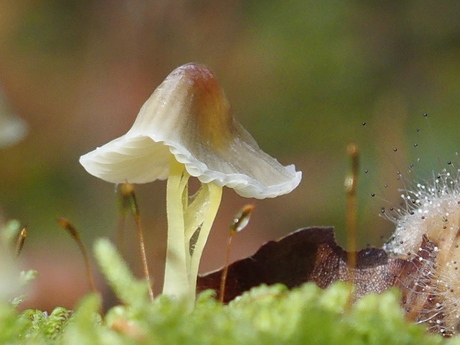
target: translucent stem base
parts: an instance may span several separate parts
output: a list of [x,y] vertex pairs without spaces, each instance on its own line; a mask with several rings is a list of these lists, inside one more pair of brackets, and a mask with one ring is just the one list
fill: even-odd
[[186,299],[192,307],[195,300],[196,288],[196,282],[200,260],[221,200],[222,188],[214,184],[202,184],[201,188],[190,204],[188,194],[188,181],[190,176],[185,169],[184,165],[178,162],[173,158],[170,164],[170,173],[167,184],[167,209],[168,231],[166,260],[163,293],[178,299]]

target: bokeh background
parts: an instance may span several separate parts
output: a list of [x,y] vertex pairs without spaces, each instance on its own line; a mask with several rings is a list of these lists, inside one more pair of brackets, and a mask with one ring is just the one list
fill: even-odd
[[[0,89],[5,99],[1,109],[22,118],[28,125],[28,134],[20,143],[0,150],[0,207],[3,220],[16,218],[29,228],[29,237],[21,255],[24,267],[38,270],[40,275],[24,306],[50,310],[57,305],[72,306],[88,289],[82,260],[76,245],[56,223],[56,217],[65,216],[78,228],[87,247],[99,236],[114,237],[118,216],[114,186],[87,174],[78,162],[79,156],[125,133],[131,125],[140,107],[159,83],[177,66],[193,61],[208,65],[218,77],[232,105],[234,114],[264,150],[284,164],[294,164],[304,173],[301,185],[289,195],[267,200],[245,200],[227,188],[202,264],[202,272],[217,268],[223,264],[227,229],[233,214],[245,203],[254,202],[256,207],[249,227],[234,240],[232,261],[252,254],[263,242],[280,237],[300,227],[316,225],[335,225],[339,243],[345,245],[345,197],[343,181],[350,164],[345,152],[348,143],[354,140],[361,148],[361,171],[358,195],[359,246],[373,245],[380,246],[395,225],[379,215],[381,207],[399,204],[399,189],[410,185],[413,179],[429,179],[432,173],[451,165],[458,168],[460,91],[460,2],[452,1],[262,0],[22,0],[16,1],[0,0]],[[156,290],[160,291],[165,247],[165,182],[157,182],[136,187]],[[140,276],[140,260],[134,226],[129,221],[126,228],[127,261]],[[104,289],[103,279],[99,277],[99,286]]]

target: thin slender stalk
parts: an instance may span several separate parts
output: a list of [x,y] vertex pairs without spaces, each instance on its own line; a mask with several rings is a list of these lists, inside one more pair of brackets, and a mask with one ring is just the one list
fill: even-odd
[[203,220],[195,246],[191,260],[190,271],[189,276],[191,289],[195,292],[196,288],[196,283],[201,257],[206,243],[220,204],[222,195],[222,188],[210,182],[209,184],[202,185],[208,195],[206,205],[205,203],[206,208],[203,213]]
[[[190,205],[188,198],[188,183],[189,177],[184,165],[172,158],[170,164],[170,172],[167,184],[167,207],[168,229],[167,249],[163,293],[187,300],[193,307],[196,291],[196,283],[200,260],[221,200],[222,188],[212,183],[204,184]],[[198,230],[197,237],[195,243],[190,242]]]
[[143,232],[143,228],[142,226],[140,217],[137,215],[134,217],[136,225],[138,235],[139,239],[140,249],[143,267],[144,275],[146,281],[148,285],[148,289],[149,297],[152,302],[154,301],[154,296],[153,292],[152,285],[148,263],[146,254],[144,237]]
[[226,253],[225,265],[223,270],[222,272],[220,284],[219,295],[219,301],[224,304],[225,294],[226,284],[228,272],[229,265],[230,255],[231,246],[234,235],[237,232],[231,232],[229,235],[227,244]]
[[66,218],[61,217],[58,220],[59,225],[63,228],[68,231],[68,232],[77,244],[82,255],[84,260],[86,270],[89,283],[91,290],[95,293],[99,293],[95,286],[93,277],[91,269],[89,257],[77,230]]
[[226,283],[228,274],[228,270],[230,261],[230,253],[233,237],[239,232],[245,228],[249,222],[251,214],[254,209],[254,205],[249,204],[242,207],[240,211],[236,214],[230,226],[229,233],[228,241],[226,250],[226,254],[225,265],[221,277],[219,293],[219,301],[224,304],[225,297]]
[[350,296],[347,302],[347,307],[350,308],[354,298],[354,288],[355,272],[357,264],[357,244],[356,246],[357,238],[357,198],[356,194],[358,181],[359,169],[359,151],[358,146],[354,143],[350,143],[347,148],[347,153],[351,160],[351,170],[345,179],[345,183],[347,206],[346,222],[347,224],[347,248],[348,250],[347,261],[349,272],[348,280],[350,283]]
[[133,193],[133,202],[137,206],[135,206],[137,211],[134,215],[134,219],[136,224],[137,233],[139,238],[139,242],[141,255],[144,274],[145,279],[148,285],[148,291],[149,297],[152,302],[154,301],[154,296],[153,292],[152,285],[146,252],[145,247],[145,243],[142,224],[141,223],[141,219],[138,210],[136,200]]
[[144,277],[148,285],[148,291],[149,297],[152,302],[154,301],[154,296],[153,292],[152,285],[146,252],[143,228],[141,221],[140,213],[133,185],[127,182],[126,182],[121,185],[120,190],[123,200],[122,199],[123,211],[122,209],[124,221],[124,210],[126,206],[126,200],[130,206],[136,226],[137,234],[138,234],[142,265],[143,269]]
[[357,247],[356,243],[357,235],[357,211],[356,206],[357,200],[356,194],[359,170],[359,153],[357,145],[353,143],[350,143],[347,148],[347,153],[351,159],[351,170],[345,181],[345,185],[347,196],[347,212],[346,216],[347,232],[348,264],[352,271],[356,268],[356,253]]
[[184,165],[176,161],[174,157],[171,157],[170,168],[170,172],[167,183],[167,218],[168,224],[167,245],[165,271],[163,293],[180,299],[190,297],[190,289],[188,279],[187,261],[188,249],[185,242],[184,216],[183,197],[184,190],[187,186],[187,182],[184,179],[188,180],[188,175],[184,177],[185,169]]

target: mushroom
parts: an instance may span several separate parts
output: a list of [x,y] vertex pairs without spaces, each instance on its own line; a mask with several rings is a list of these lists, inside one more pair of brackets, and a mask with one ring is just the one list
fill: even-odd
[[[184,298],[194,302],[199,262],[221,200],[223,186],[231,188],[243,197],[260,199],[271,198],[291,192],[301,181],[301,172],[296,172],[294,165],[282,166],[278,161],[261,150],[253,138],[232,116],[229,103],[214,74],[204,65],[189,63],[177,68],[161,83],[142,107],[131,129],[124,135],[82,156],[79,161],[90,174],[112,183],[142,183],[167,179],[167,206],[168,238],[163,293],[178,298]],[[188,182],[191,175],[201,181],[201,188],[192,199],[188,194]]]

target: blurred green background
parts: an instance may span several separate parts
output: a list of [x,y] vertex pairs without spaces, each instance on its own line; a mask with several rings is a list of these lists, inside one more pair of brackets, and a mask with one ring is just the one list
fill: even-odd
[[[301,185],[290,195],[268,200],[246,200],[227,190],[202,263],[202,272],[222,266],[227,225],[233,214],[245,203],[255,202],[256,208],[250,226],[235,239],[232,260],[252,254],[263,242],[280,237],[300,227],[315,225],[335,225],[339,243],[345,244],[345,198],[343,181],[350,164],[344,150],[351,140],[361,147],[361,166],[358,221],[360,248],[368,244],[380,246],[395,225],[379,216],[381,207],[399,204],[398,189],[409,185],[413,179],[428,179],[432,173],[446,167],[449,159],[458,167],[460,163],[455,153],[458,149],[460,94],[460,1],[411,1],[213,0],[177,1],[117,0],[0,0],[0,84],[12,112],[28,123],[29,133],[20,143],[0,151],[0,208],[4,219],[15,218],[28,225],[30,234],[23,253],[24,266],[39,269],[41,275],[27,305],[46,309],[57,304],[71,306],[80,295],[88,290],[81,257],[66,233],[57,226],[56,217],[65,216],[81,231],[84,242],[89,246],[95,237],[114,235],[118,219],[114,186],[87,174],[78,162],[79,156],[125,133],[130,127],[140,107],[159,83],[177,66],[193,61],[207,64],[218,77],[227,94],[236,116],[264,150],[285,164],[294,164],[304,173]],[[165,237],[165,183],[157,182],[136,187],[157,291],[160,287]],[[129,262],[138,273],[140,261],[134,228],[129,222],[126,231]],[[403,181],[398,181],[398,170],[403,174]]]

